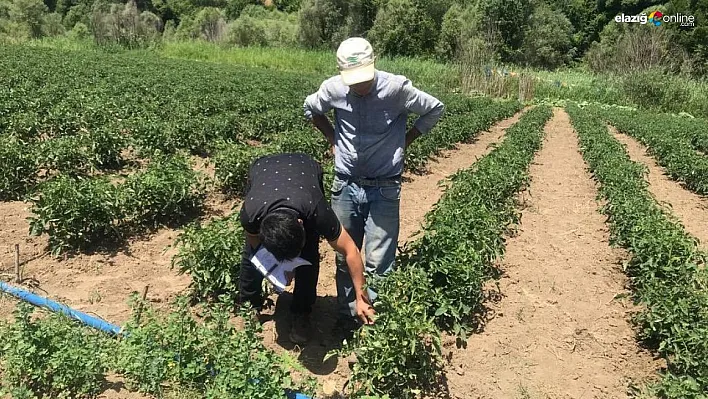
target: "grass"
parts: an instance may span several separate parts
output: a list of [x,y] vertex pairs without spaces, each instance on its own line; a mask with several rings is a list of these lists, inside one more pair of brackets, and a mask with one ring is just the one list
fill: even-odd
[[535,93],[536,98],[548,100],[566,100],[596,102],[607,104],[625,104],[627,100],[620,86],[621,82],[618,77],[606,75],[596,75],[582,69],[564,69],[555,71],[532,71],[536,78]]
[[[160,47],[159,53],[166,57],[234,64],[287,71],[315,73],[325,76],[331,76],[337,74],[336,60],[334,51],[312,50],[289,48],[243,47],[226,47],[201,41],[165,41]],[[448,64],[427,60],[400,57],[394,58],[382,57],[377,60],[377,67],[388,72],[405,75],[415,82],[414,83],[430,90],[437,89],[451,89],[459,86],[459,72],[455,66]]]

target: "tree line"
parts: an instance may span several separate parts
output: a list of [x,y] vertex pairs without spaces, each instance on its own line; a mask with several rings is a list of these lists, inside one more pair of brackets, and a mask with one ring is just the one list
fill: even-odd
[[[0,38],[33,38],[66,34],[75,37],[93,37],[99,43],[115,43],[128,47],[142,47],[163,39],[199,39],[241,46],[277,46],[334,49],[343,38],[355,35],[366,36],[381,54],[454,60],[466,54],[483,54],[489,62],[510,63],[537,68],[553,69],[585,60],[592,70],[605,71],[655,68],[697,76],[706,74],[708,62],[708,0],[672,0],[668,2],[637,0],[259,0],[131,0],[127,3],[104,0],[0,0]],[[657,10],[668,16],[678,13],[694,16],[694,27],[667,22],[660,26],[615,22],[615,15],[649,13]]]

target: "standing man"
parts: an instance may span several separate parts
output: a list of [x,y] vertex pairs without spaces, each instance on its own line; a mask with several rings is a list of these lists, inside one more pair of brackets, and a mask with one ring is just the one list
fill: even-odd
[[251,259],[261,244],[279,262],[293,259],[299,256],[311,264],[295,268],[295,285],[291,311],[295,315],[289,337],[293,343],[301,344],[308,341],[311,330],[309,316],[316,298],[316,292],[319,270],[319,237],[323,236],[348,264],[347,272],[353,284],[355,313],[363,323],[371,323],[374,312],[364,288],[364,267],[359,250],[346,230],[342,226],[325,198],[322,181],[323,171],[319,164],[306,154],[277,154],[259,158],[252,164],[248,178],[248,186],[240,213],[240,221],[246,232],[246,242],[241,263],[240,286],[241,302],[250,302],[255,308],[261,308],[263,300],[261,286],[264,277],[252,263]]
[[[375,70],[375,58],[370,43],[364,39],[354,37],[342,42],[337,52],[337,60],[340,74],[323,82],[319,90],[306,98],[304,105],[305,116],[323,133],[335,151],[335,177],[332,187],[332,208],[359,249],[365,240],[366,271],[382,277],[393,269],[399,233],[399,202],[405,150],[412,141],[432,128],[442,116],[445,106],[436,98],[415,88],[405,77]],[[355,290],[347,268],[348,259],[338,255],[336,277],[340,312],[339,329],[350,330],[355,327]],[[419,117],[412,128],[406,131],[408,113],[416,113]],[[334,127],[325,114],[334,109]],[[374,299],[375,293],[369,291],[370,299]]]

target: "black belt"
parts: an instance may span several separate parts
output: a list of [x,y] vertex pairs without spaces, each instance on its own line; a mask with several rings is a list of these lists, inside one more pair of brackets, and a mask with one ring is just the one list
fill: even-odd
[[336,177],[341,180],[346,181],[350,183],[354,183],[360,186],[372,186],[376,187],[399,186],[401,183],[401,175],[391,177],[381,178],[370,178],[356,177],[348,176],[337,173]]

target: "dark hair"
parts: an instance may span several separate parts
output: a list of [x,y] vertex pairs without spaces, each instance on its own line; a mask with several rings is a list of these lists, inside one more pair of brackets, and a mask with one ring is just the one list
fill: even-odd
[[305,234],[304,227],[301,225],[295,212],[283,211],[276,210],[266,215],[261,222],[259,238],[264,247],[275,256],[278,261],[296,258],[301,252],[305,238]]

